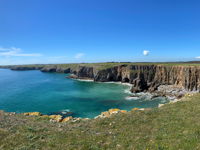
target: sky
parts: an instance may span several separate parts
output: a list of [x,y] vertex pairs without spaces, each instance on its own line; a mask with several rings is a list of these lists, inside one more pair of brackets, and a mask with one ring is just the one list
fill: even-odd
[[177,61],[195,61],[200,60],[200,0],[106,0],[0,0],[0,65],[35,64],[75,63],[83,63],[108,62],[112,61],[119,62],[154,62]]

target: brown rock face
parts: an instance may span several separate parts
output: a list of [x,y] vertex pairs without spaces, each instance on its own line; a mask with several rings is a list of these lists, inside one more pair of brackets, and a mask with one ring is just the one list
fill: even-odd
[[87,78],[94,79],[94,81],[102,82],[115,81],[119,81],[128,83],[133,84],[131,91],[135,93],[138,92],[142,92],[148,90],[153,92],[154,91],[161,85],[174,85],[182,87],[187,90],[192,91],[200,91],[200,67],[188,66],[174,66],[152,65],[123,65],[109,68],[100,70],[95,69],[95,67],[90,67],[82,65],[80,66],[76,69],[67,68],[63,69],[54,65],[50,67],[48,66],[44,67],[41,71],[48,72],[55,72],[72,73],[78,77],[79,78]]

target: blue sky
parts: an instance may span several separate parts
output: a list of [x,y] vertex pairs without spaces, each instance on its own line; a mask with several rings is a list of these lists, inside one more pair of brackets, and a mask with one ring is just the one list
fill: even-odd
[[[64,63],[99,62],[116,61],[120,62],[125,61],[138,62],[177,61],[200,60],[200,51],[200,0],[142,0],[81,0],[0,0],[0,65],[19,64]],[[144,51],[149,51],[148,55],[143,54]]]

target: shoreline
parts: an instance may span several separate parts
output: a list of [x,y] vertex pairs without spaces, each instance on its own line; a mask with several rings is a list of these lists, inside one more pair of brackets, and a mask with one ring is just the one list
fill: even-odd
[[[158,90],[156,90],[152,92],[148,91],[148,90],[144,92],[133,93],[129,90],[131,90],[131,88],[127,90],[126,88],[125,93],[128,93],[132,95],[137,95],[135,94],[144,95],[149,95],[152,97],[149,99],[153,99],[154,95],[156,99],[158,97],[162,98],[166,98],[170,100],[171,101],[176,101],[180,99],[186,95],[189,94],[194,94],[199,92],[197,91],[188,91],[182,87],[173,85],[161,85],[159,87],[165,86],[169,86],[170,89],[170,86],[172,86],[176,88],[180,88],[176,91],[172,91],[174,92],[173,95],[169,92],[170,93],[165,92],[161,92]],[[94,81],[94,79],[89,78],[85,77],[77,78],[70,78],[69,76],[69,79],[72,79],[80,81],[91,82],[103,83],[107,83],[111,84],[112,83],[116,84],[125,85],[131,87],[133,86],[133,84],[127,83],[125,81],[125,83],[121,81],[117,81],[103,82]],[[126,100],[136,99],[138,98],[131,98],[131,96],[127,96],[129,97],[125,97]],[[177,94],[178,95],[180,95],[181,92],[182,96],[178,98]],[[182,88],[181,90],[179,89]],[[138,97],[140,96],[135,96]]]
[[[125,110],[121,110],[116,108],[112,108],[107,111],[103,112],[101,112],[101,114],[93,118],[86,118],[76,117],[72,118],[72,116],[65,117],[65,118],[61,115],[43,115],[42,113],[38,112],[29,112],[25,113],[25,112],[18,114],[20,115],[22,114],[26,116],[38,116],[42,117],[49,118],[51,123],[62,122],[66,122],[70,121],[75,122],[81,120],[89,120],[101,118],[105,118],[110,117],[117,114],[122,113],[127,113],[133,111],[143,111],[148,110],[153,108],[133,108],[133,109],[129,111]],[[170,101],[169,103],[161,104],[159,104],[157,108],[163,107],[164,105],[171,104],[181,101],[184,97],[184,102],[185,101],[190,97],[194,96],[194,94],[187,94],[182,98],[174,101]],[[5,110],[0,110],[0,112],[2,112],[6,115],[16,115],[16,113],[14,112],[8,112],[10,113],[3,111]]]

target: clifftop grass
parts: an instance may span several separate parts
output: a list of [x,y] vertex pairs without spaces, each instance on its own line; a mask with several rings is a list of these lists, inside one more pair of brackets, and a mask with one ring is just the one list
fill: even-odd
[[181,149],[200,149],[200,92],[192,97],[185,98],[181,101],[173,104],[167,104],[160,108],[140,110],[133,110],[125,114],[118,114],[111,116],[113,117],[78,121],[77,122],[57,123],[50,123],[48,118],[44,118],[36,116],[31,117],[22,115],[6,115],[0,112],[0,149],[74,149],[88,149],[86,150],[115,149],[123,150],[132,149],[142,150],[150,149],[154,150]]
[[195,61],[191,62],[160,62],[162,63],[157,62],[153,63],[149,62],[144,62],[132,63],[124,62],[116,63],[118,62],[104,63],[79,63],[61,64],[41,64],[25,65],[0,65],[0,69],[1,68],[9,67],[7,68],[16,67],[39,67],[50,66],[57,65],[57,66],[62,68],[65,69],[69,68],[73,69],[77,69],[79,65],[80,66],[84,66],[93,67],[98,70],[106,69],[111,68],[116,66],[125,65],[129,66],[130,65],[155,65],[172,66],[196,66],[194,67],[200,66],[200,61]]

